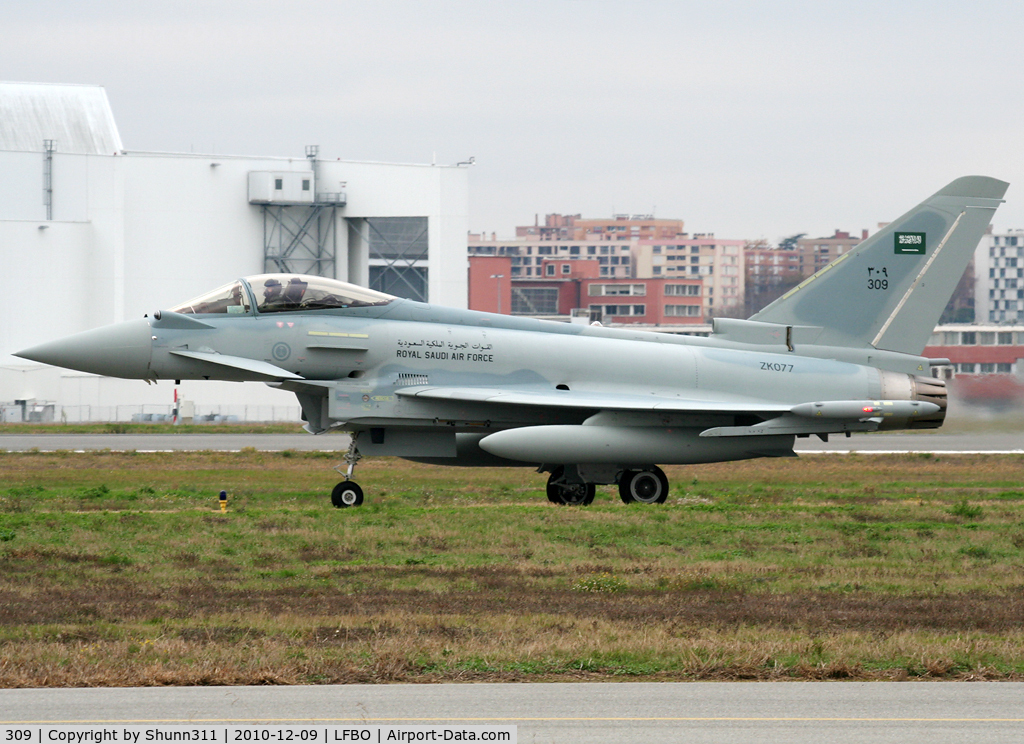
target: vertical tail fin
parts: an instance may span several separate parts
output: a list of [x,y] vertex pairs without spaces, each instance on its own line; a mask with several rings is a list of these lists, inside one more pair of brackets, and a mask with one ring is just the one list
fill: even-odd
[[790,325],[818,326],[824,329],[815,342],[821,345],[863,347],[867,346],[919,355],[973,254],[1009,184],[983,176],[967,176],[954,181],[753,316],[751,320]]

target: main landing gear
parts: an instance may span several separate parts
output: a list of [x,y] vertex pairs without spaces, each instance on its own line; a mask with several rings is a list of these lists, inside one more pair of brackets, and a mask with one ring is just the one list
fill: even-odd
[[[361,457],[356,447],[357,434],[352,434],[350,445],[345,456],[346,471],[344,473],[345,479],[334,487],[331,494],[331,502],[335,508],[344,508],[363,505],[364,496],[362,488],[351,479],[355,466]],[[339,464],[335,469],[341,472]]]
[[560,505],[585,506],[593,502],[596,491],[595,483],[587,483],[581,482],[573,483],[566,479],[566,470],[564,466],[558,466],[552,471],[547,484],[547,498],[552,503]]
[[586,481],[581,466],[556,466],[551,471],[547,485],[547,497],[550,502],[560,505],[579,506],[586,506],[594,501],[596,486],[595,482],[589,482],[589,478],[596,478],[602,483],[617,483],[621,500],[627,504],[635,503],[654,504],[664,503],[668,497],[669,489],[668,479],[663,471],[655,465],[637,470],[624,470],[616,472],[612,480],[612,471],[604,476],[586,471]]
[[656,466],[649,469],[635,471],[629,470],[625,471],[621,474],[618,486],[621,500],[627,504],[636,502],[649,504],[662,503],[666,501],[669,490],[668,480],[664,472]]

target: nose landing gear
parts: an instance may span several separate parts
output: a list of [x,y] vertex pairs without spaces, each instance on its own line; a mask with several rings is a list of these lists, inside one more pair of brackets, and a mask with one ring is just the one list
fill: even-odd
[[[351,479],[355,466],[361,458],[356,446],[358,433],[352,433],[351,441],[344,460],[347,467],[344,473],[345,479],[334,487],[331,494],[332,505],[337,508],[344,508],[363,505],[364,496],[362,488]],[[339,464],[335,469],[340,473],[342,468]]]

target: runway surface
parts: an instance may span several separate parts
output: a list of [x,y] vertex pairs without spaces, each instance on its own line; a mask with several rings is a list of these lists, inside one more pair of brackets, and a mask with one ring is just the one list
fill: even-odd
[[[348,445],[348,437],[343,434],[327,434],[318,436],[298,434],[53,434],[0,435],[0,451],[24,451],[35,449],[42,451],[72,450],[166,451],[239,450],[248,446],[263,451],[344,451]],[[1024,432],[988,432],[967,434],[935,432],[922,434],[904,433],[855,435],[849,438],[833,436],[828,444],[815,437],[797,440],[797,453],[858,451],[863,452],[1024,452]]]
[[783,742],[790,744],[902,742],[1020,742],[1024,736],[1024,683],[903,682],[779,682],[771,683],[607,683],[395,685],[368,686],[254,687],[0,690],[0,722],[137,724],[141,723],[406,724],[517,725],[519,742],[567,742],[632,744],[642,742]]

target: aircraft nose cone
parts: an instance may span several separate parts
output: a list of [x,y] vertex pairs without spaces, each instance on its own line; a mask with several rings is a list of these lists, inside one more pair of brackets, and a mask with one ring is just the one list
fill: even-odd
[[115,324],[83,332],[17,352],[15,356],[38,362],[99,375],[135,379],[148,377],[152,348],[150,324],[145,318]]

